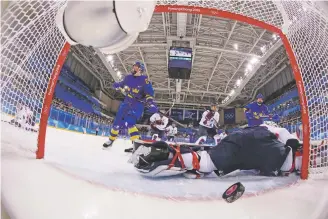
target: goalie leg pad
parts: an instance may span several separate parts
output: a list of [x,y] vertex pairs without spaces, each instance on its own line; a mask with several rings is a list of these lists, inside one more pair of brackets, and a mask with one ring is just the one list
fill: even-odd
[[183,169],[179,167],[171,167],[169,170],[169,165],[162,165],[158,166],[154,169],[151,170],[147,169],[136,169],[140,172],[144,174],[143,175],[151,177],[161,177],[178,175],[183,174],[188,170],[184,169]]
[[287,156],[281,168],[280,167],[281,175],[284,176],[288,176],[289,174],[292,170],[293,166],[293,153],[292,149],[288,146],[289,151]]

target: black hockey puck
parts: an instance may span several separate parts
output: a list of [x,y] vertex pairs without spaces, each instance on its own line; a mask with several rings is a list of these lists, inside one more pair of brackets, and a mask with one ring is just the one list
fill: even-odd
[[222,197],[226,202],[231,203],[235,201],[240,198],[243,194],[245,190],[245,187],[239,182],[236,183],[232,185],[223,193]]

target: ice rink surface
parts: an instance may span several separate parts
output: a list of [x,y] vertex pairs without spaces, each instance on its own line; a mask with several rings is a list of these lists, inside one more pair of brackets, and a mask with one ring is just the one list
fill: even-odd
[[[320,179],[303,181],[294,175],[287,177],[266,177],[256,176],[252,171],[236,172],[223,178],[219,179],[213,175],[203,179],[187,179],[180,176],[156,179],[141,176],[128,161],[130,154],[124,153],[124,149],[132,146],[129,140],[117,140],[110,150],[102,150],[101,146],[106,138],[48,128],[46,142],[46,154],[44,160],[35,160],[32,153],[35,149],[37,133],[30,133],[2,121],[1,128],[2,162],[2,203],[13,218],[36,219],[68,218],[66,219],[117,218],[199,218],[271,219],[328,219],[328,185],[327,176]],[[230,205],[221,199],[222,193],[232,184],[239,181],[246,187],[245,196]]]

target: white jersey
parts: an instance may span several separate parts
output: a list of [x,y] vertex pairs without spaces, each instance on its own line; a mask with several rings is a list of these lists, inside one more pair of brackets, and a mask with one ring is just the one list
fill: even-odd
[[162,116],[158,113],[153,114],[150,118],[150,122],[154,124],[156,128],[163,131],[166,127],[168,123],[168,118],[164,116]]
[[212,127],[216,126],[214,125],[219,123],[219,118],[220,116],[218,112],[214,112],[214,114],[212,111],[208,110],[206,110],[202,115],[201,121],[200,121],[199,125],[209,128],[214,128]]
[[276,135],[279,141],[285,144],[286,144],[287,140],[290,139],[298,139],[295,135],[291,134],[287,129],[279,127],[270,126],[270,125],[263,124],[260,126],[264,126],[267,127],[269,131]]
[[29,107],[22,105],[18,107],[16,114],[16,119],[19,120],[26,122],[28,118],[32,118],[33,117],[33,113],[30,109]]
[[[227,135],[224,133],[219,134],[221,135],[217,134],[213,136],[214,140],[214,141],[216,145],[221,142],[222,138],[223,140]],[[207,140],[207,136],[201,136],[196,140],[195,144],[200,144],[202,142],[206,142]]]
[[166,129],[167,133],[168,131],[167,135],[170,136],[175,136],[177,133],[177,127],[174,127],[170,125],[170,127],[169,125]]
[[216,134],[214,137],[214,139],[217,144],[228,135],[224,132],[220,134]]

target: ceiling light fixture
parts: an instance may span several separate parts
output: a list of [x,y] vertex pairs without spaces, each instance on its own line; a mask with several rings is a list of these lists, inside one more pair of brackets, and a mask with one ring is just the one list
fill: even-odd
[[107,57],[107,61],[109,61],[109,62],[113,61],[113,56],[112,55],[108,55]]

